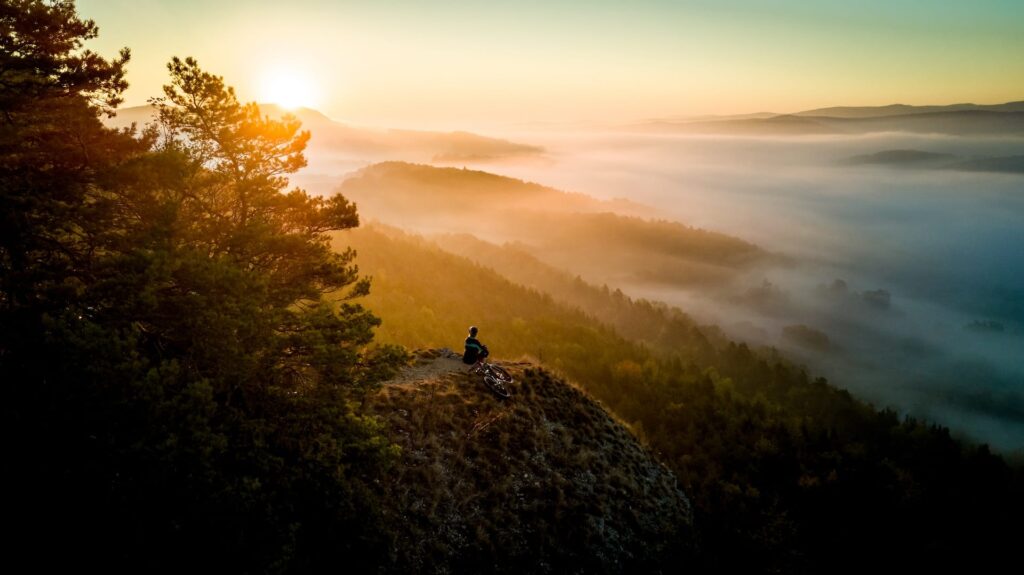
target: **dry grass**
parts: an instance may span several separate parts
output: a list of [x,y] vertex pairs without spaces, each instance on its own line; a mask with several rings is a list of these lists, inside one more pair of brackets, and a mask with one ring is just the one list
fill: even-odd
[[492,395],[478,376],[467,374],[461,362],[440,357],[437,351],[420,352],[414,366],[387,385],[370,401],[369,408],[387,422],[392,442],[402,447],[402,460],[382,487],[388,507],[385,511],[394,537],[391,570],[421,572],[651,572],[672,564],[688,548],[690,507],[671,473],[651,458],[628,431],[583,391],[527,364],[503,364],[515,377],[510,401]]

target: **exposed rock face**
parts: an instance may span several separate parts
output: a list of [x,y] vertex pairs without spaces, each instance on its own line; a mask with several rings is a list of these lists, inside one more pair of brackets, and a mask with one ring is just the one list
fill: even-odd
[[401,461],[383,487],[389,505],[384,511],[394,537],[389,571],[446,573],[451,572],[614,573],[658,572],[683,568],[692,542],[690,505],[670,472],[652,458],[627,429],[586,393],[529,364],[504,364],[515,379],[510,400],[501,400],[485,387],[479,375],[469,375],[460,360],[445,358],[437,352],[420,352],[417,364],[384,388],[372,401],[371,409],[387,421],[393,442],[402,447]]

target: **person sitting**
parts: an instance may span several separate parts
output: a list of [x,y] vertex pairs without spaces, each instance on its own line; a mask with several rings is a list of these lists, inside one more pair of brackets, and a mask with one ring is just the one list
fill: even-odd
[[487,347],[480,342],[476,337],[479,329],[475,326],[469,327],[469,335],[465,341],[465,352],[463,356],[463,362],[468,365],[473,365],[475,369],[489,354]]

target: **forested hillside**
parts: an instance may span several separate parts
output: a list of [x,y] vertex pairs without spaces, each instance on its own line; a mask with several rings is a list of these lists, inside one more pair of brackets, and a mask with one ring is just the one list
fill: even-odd
[[513,208],[534,210],[541,205],[546,210],[561,212],[605,212],[614,210],[643,214],[653,213],[651,209],[625,200],[600,201],[583,194],[566,192],[535,183],[523,181],[478,170],[447,168],[403,162],[391,161],[374,164],[362,169],[348,177],[340,188],[349,198],[361,200],[363,213],[376,217],[384,213],[413,213],[424,210],[431,212],[451,211],[480,214],[490,211]]
[[366,167],[347,178],[336,190],[359,205],[362,217],[422,233],[449,233],[468,232],[493,241],[514,241],[537,259],[601,283],[622,282],[684,286],[726,284],[757,265],[780,259],[739,238],[666,220],[652,219],[653,210],[623,200],[601,201],[582,194],[564,192],[532,183],[478,171],[393,162],[386,162]]
[[[956,564],[966,567],[996,560],[996,549],[1010,549],[1015,518],[1021,509],[1021,477],[986,448],[961,444],[949,436],[949,430],[868,406],[839,389],[766,352],[756,352],[704,330],[676,311],[558,278],[544,282],[549,289],[567,286],[555,296],[523,287],[502,276],[522,277],[528,266],[489,269],[445,251],[423,239],[392,230],[363,228],[339,234],[337,241],[357,247],[362,271],[373,276],[374,290],[364,303],[384,319],[378,335],[382,340],[417,347],[459,346],[467,325],[479,325],[481,338],[500,358],[530,357],[549,365],[579,383],[629,423],[677,473],[694,505],[704,568],[712,571],[853,572],[877,568],[934,568]],[[486,257],[498,265],[523,257],[511,252],[506,259]],[[631,322],[648,317],[649,331]]]

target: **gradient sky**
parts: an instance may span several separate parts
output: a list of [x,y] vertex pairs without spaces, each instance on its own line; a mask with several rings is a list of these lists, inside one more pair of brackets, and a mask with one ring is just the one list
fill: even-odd
[[244,100],[259,100],[261,77],[269,67],[285,67],[312,78],[318,89],[314,106],[336,119],[375,126],[466,128],[536,122],[623,122],[646,118],[769,111],[784,112],[834,105],[993,103],[1024,99],[1024,0],[935,1],[931,0],[762,0],[541,0],[440,1],[418,0],[78,0],[79,14],[97,21],[101,36],[89,46],[109,56],[124,45],[133,49],[128,105],[143,104],[166,80],[165,64],[172,55],[197,57],[204,68],[224,76]]

